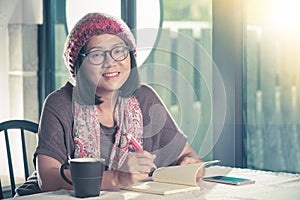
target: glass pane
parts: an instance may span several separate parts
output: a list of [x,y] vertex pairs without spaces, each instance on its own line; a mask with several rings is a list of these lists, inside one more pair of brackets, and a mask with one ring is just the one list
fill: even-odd
[[[210,84],[212,81],[211,65],[212,31],[211,32],[212,22],[212,0],[197,1],[199,0],[179,1],[175,3],[170,0],[162,0],[163,17],[162,28],[158,34],[159,37],[155,43],[155,47],[149,56],[140,68],[141,76],[142,81],[152,85],[165,103],[174,118],[180,127],[188,136],[189,142],[198,153],[203,157],[209,156],[212,149],[210,124],[211,120],[211,103]],[[144,6],[136,13],[150,13],[146,10],[150,10],[148,6]],[[144,34],[151,36],[157,34],[150,31]],[[153,20],[153,14],[147,17]],[[210,144],[205,147],[201,144]],[[138,3],[143,4],[143,0]],[[139,19],[140,15],[136,17]]]
[[158,0],[144,0],[142,1],[136,1],[136,26],[137,26],[136,30],[134,30],[136,35],[137,49],[137,62],[138,66],[142,65],[146,59],[149,55],[158,38],[160,22],[161,22],[161,16],[162,18],[160,11],[161,10],[160,5],[160,1]]
[[246,44],[247,60],[246,78],[247,92],[245,112],[247,113],[247,167],[277,171],[300,172],[300,150],[299,146],[300,140],[299,112],[300,62],[299,56],[300,50],[300,14],[298,9],[300,5],[298,0],[253,0],[247,2],[247,42]]

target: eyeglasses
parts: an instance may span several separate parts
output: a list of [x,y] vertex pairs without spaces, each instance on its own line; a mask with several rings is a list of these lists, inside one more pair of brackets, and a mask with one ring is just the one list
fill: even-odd
[[106,59],[107,52],[108,53],[109,53],[112,59],[116,61],[122,61],[127,58],[128,55],[130,50],[130,47],[126,46],[117,46],[109,50],[104,51],[102,50],[97,50],[86,53],[81,53],[80,55],[85,57],[86,56],[87,56],[90,63],[94,65],[99,65],[103,63]]

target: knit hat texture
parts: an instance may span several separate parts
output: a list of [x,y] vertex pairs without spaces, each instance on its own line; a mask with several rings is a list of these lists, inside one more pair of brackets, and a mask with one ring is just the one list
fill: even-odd
[[126,23],[120,19],[107,14],[101,13],[89,13],[79,20],[70,32],[66,40],[63,56],[66,65],[73,78],[75,78],[75,68],[74,64],[81,49],[86,43],[90,39],[94,36],[104,34],[111,34],[116,35],[122,39],[123,39],[126,44],[130,46],[134,52],[136,48],[135,40],[133,35]]

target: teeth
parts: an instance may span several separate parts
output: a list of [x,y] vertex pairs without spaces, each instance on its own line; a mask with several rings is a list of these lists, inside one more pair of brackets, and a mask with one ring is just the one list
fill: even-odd
[[109,73],[103,74],[103,76],[108,77],[110,77],[118,75],[118,72],[114,72],[116,73]]

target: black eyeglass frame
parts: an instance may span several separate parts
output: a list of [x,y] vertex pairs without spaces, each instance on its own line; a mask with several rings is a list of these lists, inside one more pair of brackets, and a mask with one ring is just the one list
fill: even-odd
[[[87,53],[80,53],[81,56],[86,57],[87,57],[90,63],[94,65],[99,65],[104,63],[107,57],[106,57],[108,52],[110,56],[114,61],[118,61],[119,62],[124,60],[128,57],[129,53],[131,50],[130,46],[117,46],[109,50],[97,50],[91,51]],[[90,58],[89,55],[95,52],[103,52],[104,58],[102,62],[100,63],[93,63]],[[114,58],[112,53],[115,49],[119,48],[122,47],[124,51],[125,49],[126,51],[126,56],[122,57],[122,59],[118,59]]]

